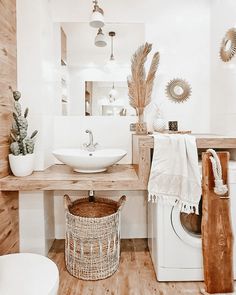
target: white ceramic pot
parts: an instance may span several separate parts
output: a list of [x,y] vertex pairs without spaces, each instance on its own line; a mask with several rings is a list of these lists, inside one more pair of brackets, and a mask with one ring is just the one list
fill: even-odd
[[34,154],[20,155],[14,156],[16,155],[10,154],[9,155],[9,161],[11,170],[14,175],[20,177],[27,176],[31,174],[32,174],[34,167]]
[[156,117],[155,119],[154,117],[153,126],[154,131],[161,132],[163,132],[164,131],[166,127],[166,123],[165,119],[158,117]]

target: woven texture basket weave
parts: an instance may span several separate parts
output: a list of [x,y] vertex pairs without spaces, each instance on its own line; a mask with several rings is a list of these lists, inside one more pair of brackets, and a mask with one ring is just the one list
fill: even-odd
[[89,202],[88,198],[76,200],[75,202],[71,202],[69,195],[64,195],[65,207],[66,229],[65,255],[66,267],[70,274],[78,278],[85,280],[97,280],[106,278],[110,276],[118,269],[120,254],[120,213],[127,197],[122,196],[118,202],[112,200],[101,198],[96,198],[94,202]]

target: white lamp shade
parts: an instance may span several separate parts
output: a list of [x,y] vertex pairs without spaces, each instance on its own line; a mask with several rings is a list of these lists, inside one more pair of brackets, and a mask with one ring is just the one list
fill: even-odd
[[105,47],[107,44],[106,39],[103,33],[101,32],[96,35],[94,44],[99,47]]
[[118,67],[118,65],[116,61],[117,60],[111,60],[109,59],[106,64],[105,63],[104,69],[106,72],[111,73],[116,71]]
[[118,93],[116,89],[115,88],[114,84],[113,82],[113,86],[109,93],[109,100],[111,103],[115,101],[117,99],[118,95]]
[[114,100],[118,97],[118,93],[117,90],[116,90],[113,88],[112,88],[109,93],[109,97],[113,100]]
[[94,27],[95,28],[99,28],[103,27],[105,23],[104,22],[104,17],[102,13],[98,11],[94,11],[91,16],[90,21],[90,26]]

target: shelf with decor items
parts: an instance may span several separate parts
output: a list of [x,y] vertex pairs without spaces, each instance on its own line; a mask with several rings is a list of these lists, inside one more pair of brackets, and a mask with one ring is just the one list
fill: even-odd
[[[151,154],[154,147],[154,139],[153,135],[140,135],[134,134],[132,141],[132,162],[137,168],[137,173],[140,180],[143,186],[147,188],[151,164]],[[213,149],[220,150],[229,151],[231,156],[235,161],[236,155],[236,138],[228,136],[221,135],[207,134],[191,134],[196,137],[196,142],[199,154],[207,149],[211,148]]]
[[[65,165],[54,165],[43,171],[36,171],[32,174],[23,178],[10,175],[0,179],[0,191],[33,191],[38,190],[42,191],[65,190],[146,190],[149,176],[151,161],[151,151],[154,146],[154,139],[152,135],[133,135],[133,141],[132,164],[118,164],[110,167],[107,171],[100,173],[86,174],[74,172],[71,168]],[[223,150],[230,150],[232,156],[236,149],[236,138],[232,137],[213,135],[196,135],[197,146],[199,151],[211,148]]]

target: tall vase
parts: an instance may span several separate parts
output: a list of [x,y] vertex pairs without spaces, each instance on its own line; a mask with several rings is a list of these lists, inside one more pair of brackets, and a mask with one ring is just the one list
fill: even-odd
[[138,122],[136,124],[136,134],[141,135],[146,135],[147,133],[147,124],[148,123],[144,122],[144,108],[137,108],[138,120]]

